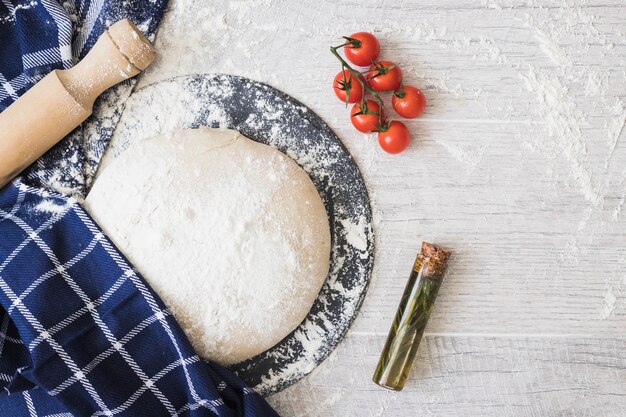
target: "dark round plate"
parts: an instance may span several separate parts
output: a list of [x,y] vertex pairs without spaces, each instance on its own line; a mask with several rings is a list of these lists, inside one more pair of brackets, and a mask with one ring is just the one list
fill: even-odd
[[368,193],[356,164],[333,131],[312,111],[291,97],[267,85],[237,76],[206,74],[179,77],[140,88],[129,99],[111,144],[112,149],[106,157],[119,153],[130,141],[153,136],[168,130],[181,128],[216,127],[235,129],[250,139],[276,147],[296,161],[311,177],[324,201],[331,227],[332,243],[330,272],[320,293],[305,321],[293,332],[271,349],[242,363],[232,366],[233,370],[250,385],[264,395],[277,392],[297,381],[310,372],[329,355],[343,337],[354,319],[364,299],[373,267],[374,244],[371,209]]

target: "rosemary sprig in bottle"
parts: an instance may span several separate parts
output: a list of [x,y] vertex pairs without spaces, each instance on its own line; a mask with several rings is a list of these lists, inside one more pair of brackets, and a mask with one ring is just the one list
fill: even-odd
[[423,241],[420,254],[418,255],[403,295],[388,337],[373,378],[374,382],[383,387],[399,391],[403,389],[415,357],[427,323],[433,308],[437,295],[445,274],[449,252]]

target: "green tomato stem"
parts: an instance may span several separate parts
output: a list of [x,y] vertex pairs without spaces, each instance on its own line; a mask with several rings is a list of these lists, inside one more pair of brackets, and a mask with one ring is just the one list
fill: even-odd
[[[353,69],[341,56],[338,52],[339,48],[346,46],[346,44],[335,47],[330,46],[331,53],[339,60],[342,65],[342,70],[347,68],[350,72],[357,80],[362,86],[366,90],[378,101],[380,106],[379,119],[379,125],[382,126],[383,124],[383,113],[384,103],[378,92],[374,90],[365,82],[361,78],[361,73]],[[364,105],[365,101],[365,96],[363,94],[362,105]]]

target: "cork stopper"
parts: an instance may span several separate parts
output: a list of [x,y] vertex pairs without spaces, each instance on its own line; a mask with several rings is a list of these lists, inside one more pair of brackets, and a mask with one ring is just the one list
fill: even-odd
[[138,28],[129,19],[123,19],[113,24],[108,30],[108,34],[121,53],[125,56],[132,65],[142,71],[148,67],[156,57],[156,53],[154,47]]
[[442,248],[427,242],[422,242],[421,253],[426,257],[430,258],[439,263],[445,265],[451,253]]
[[421,251],[417,259],[414,269],[418,272],[417,268],[421,268],[425,274],[431,276],[444,274],[447,267],[447,261],[450,256],[450,252],[445,250],[442,248],[427,242],[422,242]]

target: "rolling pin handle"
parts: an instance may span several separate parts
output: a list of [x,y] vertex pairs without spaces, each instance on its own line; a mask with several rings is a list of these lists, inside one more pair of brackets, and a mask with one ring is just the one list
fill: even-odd
[[90,111],[96,98],[110,87],[135,76],[148,67],[155,57],[155,49],[134,24],[126,19],[114,23],[98,40],[84,59],[71,69],[60,71],[59,77],[67,90],[84,108]]
[[91,113],[95,99],[107,89],[138,74],[149,66],[155,57],[155,49],[139,29],[129,20],[125,19],[115,23],[101,35],[87,56],[73,68],[51,72],[0,114],[0,189],[83,122]]

